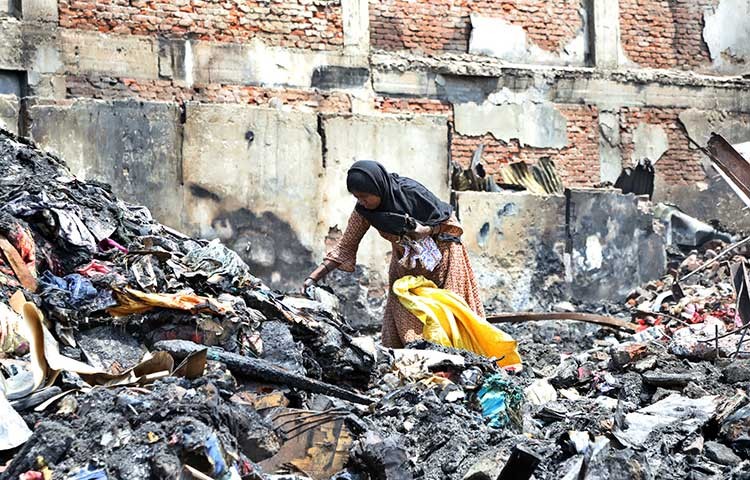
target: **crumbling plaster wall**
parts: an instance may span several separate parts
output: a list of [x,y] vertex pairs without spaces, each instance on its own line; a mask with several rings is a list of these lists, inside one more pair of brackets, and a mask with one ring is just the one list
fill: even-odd
[[660,226],[648,212],[642,210],[641,199],[612,190],[590,189],[573,189],[565,195],[540,196],[524,192],[505,192],[497,194],[478,192],[460,192],[457,196],[458,207],[464,229],[464,241],[469,251],[484,301],[492,308],[504,311],[545,309],[562,300],[574,299],[581,302],[623,299],[636,287],[663,274],[666,265],[665,242]]
[[182,215],[181,174],[182,170],[180,112],[176,105],[123,100],[109,102],[82,100],[63,104],[39,102],[27,108],[28,136],[63,159],[75,174],[83,178],[104,180],[112,185],[114,191],[128,201],[138,201],[149,206],[155,217],[174,227],[181,226],[178,220]]
[[705,155],[692,143],[690,139],[701,145],[705,145],[712,132],[720,133],[733,143],[741,143],[750,137],[750,113],[694,108],[648,108],[629,107],[620,110],[621,142],[626,165],[646,157],[654,163],[656,174],[654,200],[676,204],[690,215],[709,221],[716,220],[726,228],[737,231],[749,231],[750,220],[745,212],[744,205],[724,181],[719,178]]
[[[255,273],[278,287],[293,288],[326,252],[324,240],[332,231],[344,229],[355,202],[345,187],[345,173],[351,163],[362,158],[374,159],[423,183],[443,199],[448,200],[447,124],[444,117],[367,116],[321,117],[314,113],[232,104],[187,103],[182,122],[176,105],[165,102],[78,100],[63,104],[42,102],[29,108],[30,137],[65,160],[74,173],[82,177],[107,180],[124,199],[149,205],[155,216],[168,225],[211,238],[220,238],[245,257]],[[390,252],[389,244],[370,231],[360,247],[358,263],[385,276]],[[407,157],[421,159],[402,169],[398,159]],[[394,145],[391,139],[403,135],[406,139]]]

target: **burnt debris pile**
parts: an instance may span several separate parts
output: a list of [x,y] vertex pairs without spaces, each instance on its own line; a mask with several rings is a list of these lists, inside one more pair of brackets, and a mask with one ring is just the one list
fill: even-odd
[[120,201],[106,185],[76,180],[59,159],[8,133],[0,132],[0,416],[0,479],[148,479],[152,478],[241,479],[555,479],[744,478],[750,466],[750,407],[746,393],[750,378],[746,330],[750,324],[750,295],[744,245],[715,241],[678,261],[672,274],[634,292],[624,309],[625,316],[604,326],[563,320],[516,324],[506,328],[517,338],[525,363],[523,371],[503,371],[494,360],[420,341],[398,350],[383,349],[371,337],[359,336],[340,313],[336,297],[320,287],[311,298],[274,292],[255,277],[238,255],[218,242],[192,238],[156,222],[146,208]]

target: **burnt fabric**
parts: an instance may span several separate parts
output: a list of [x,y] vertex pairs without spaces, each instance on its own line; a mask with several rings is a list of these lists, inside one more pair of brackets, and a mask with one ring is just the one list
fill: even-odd
[[441,200],[420,183],[412,179],[388,172],[382,165],[375,161],[366,160],[354,162],[347,175],[347,187],[350,192],[359,192],[373,194],[381,198],[381,202],[377,209],[369,210],[358,204],[355,210],[378,230],[395,235],[403,235],[417,226],[408,220],[413,219],[424,225],[432,227],[437,226],[445,222],[451,217],[453,210],[449,204]]

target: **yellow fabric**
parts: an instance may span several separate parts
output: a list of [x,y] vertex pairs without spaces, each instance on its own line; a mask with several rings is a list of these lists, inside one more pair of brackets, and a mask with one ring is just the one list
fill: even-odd
[[396,281],[392,288],[400,303],[423,323],[423,337],[427,340],[441,345],[470,351],[491,358],[503,358],[497,362],[502,366],[521,364],[521,359],[517,351],[517,343],[512,337],[477,315],[460,296],[448,290],[440,289],[431,281],[422,276],[405,276]]

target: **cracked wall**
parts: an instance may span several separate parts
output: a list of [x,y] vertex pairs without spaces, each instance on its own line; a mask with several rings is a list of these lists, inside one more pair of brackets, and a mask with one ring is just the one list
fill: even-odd
[[715,67],[720,71],[743,73],[747,73],[747,64],[750,59],[750,21],[750,3],[746,0],[721,0],[713,10],[704,12],[704,21],[703,38],[709,50],[711,59]]
[[505,192],[494,194],[479,192],[460,192],[457,196],[458,209],[465,230],[464,239],[476,272],[482,298],[493,309],[504,311],[548,310],[559,301],[597,302],[603,300],[624,300],[633,289],[663,274],[666,266],[664,237],[655,230],[653,215],[641,211],[640,202],[634,195],[623,195],[613,191],[578,188],[571,190],[567,196],[557,195],[542,196],[523,192]]

